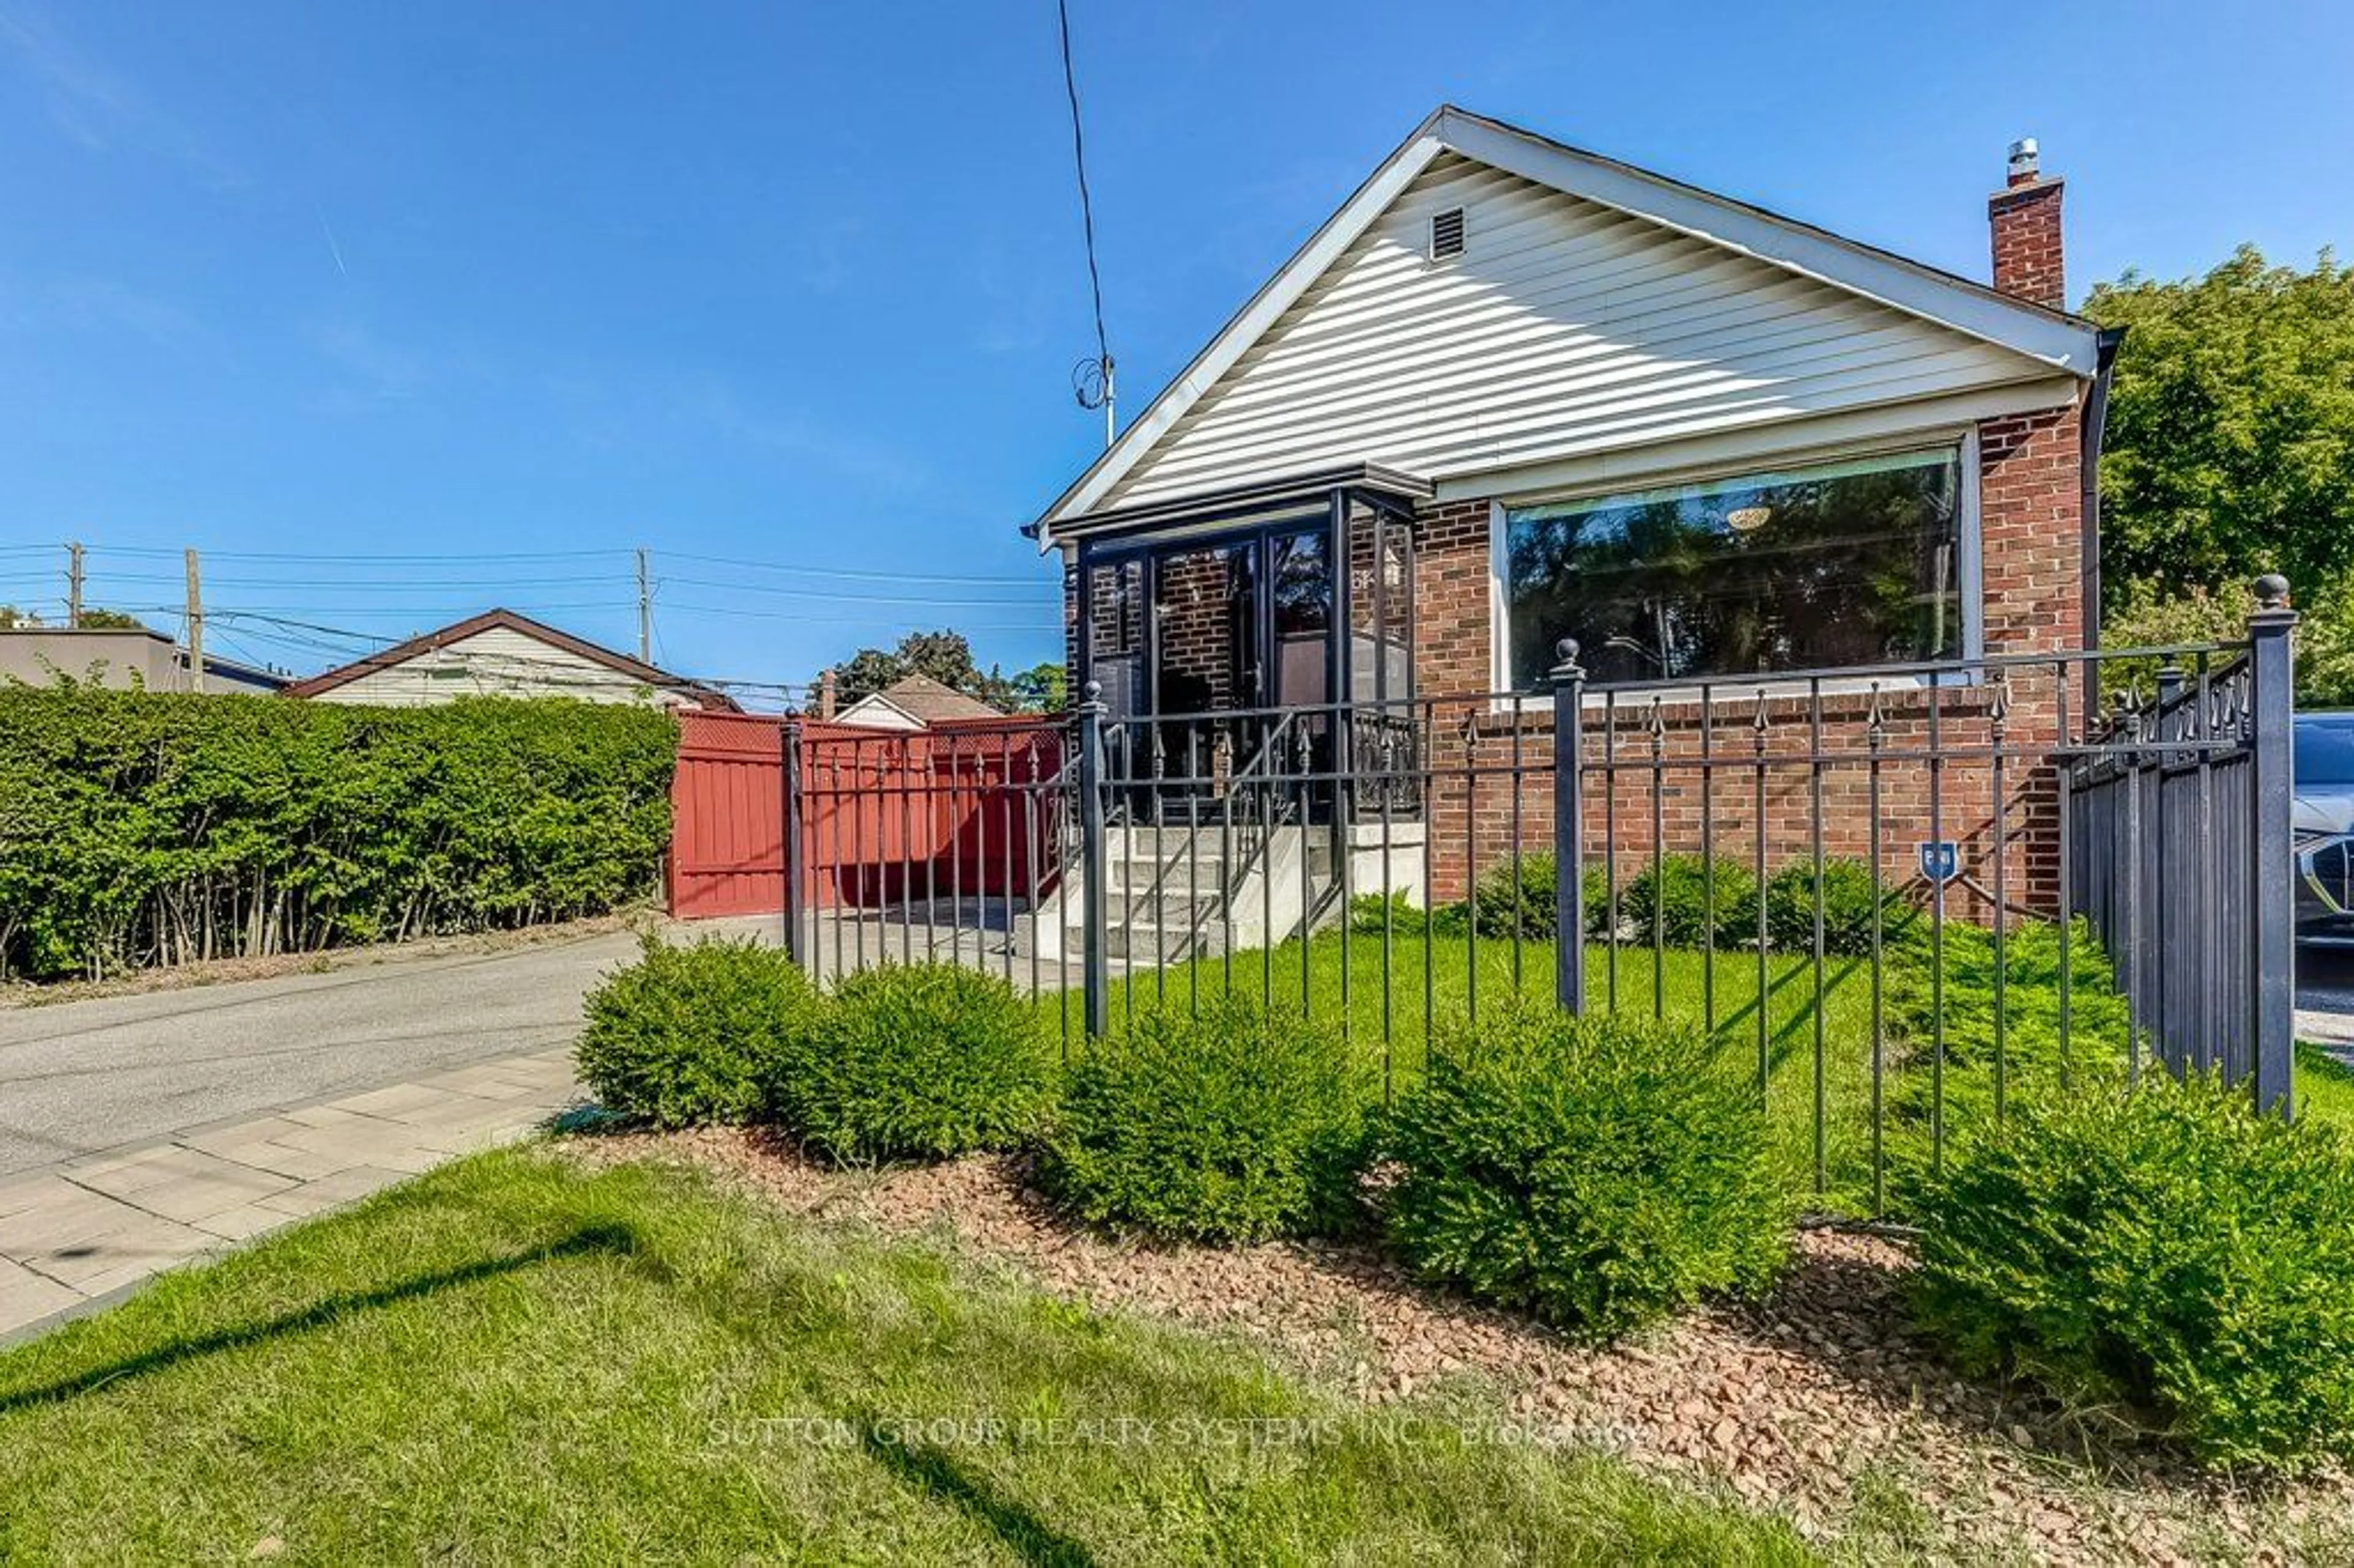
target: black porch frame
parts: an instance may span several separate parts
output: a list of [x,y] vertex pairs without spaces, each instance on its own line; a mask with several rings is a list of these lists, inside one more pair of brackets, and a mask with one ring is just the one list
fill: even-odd
[[[1225,546],[1245,546],[1259,553],[1251,612],[1263,662],[1274,649],[1272,575],[1265,567],[1270,540],[1310,530],[1321,519],[1331,589],[1325,688],[1318,700],[1336,710],[1345,731],[1350,705],[1360,699],[1395,700],[1413,694],[1391,691],[1386,651],[1392,606],[1381,551],[1389,528],[1402,528],[1408,542],[1405,632],[1409,688],[1419,630],[1411,567],[1416,503],[1433,493],[1428,481],[1367,464],[1199,497],[1100,513],[1079,524],[1076,555],[1076,691],[1097,689],[1097,573],[1134,565],[1138,570],[1141,678],[1134,718],[1158,717],[1157,686],[1162,652],[1158,615],[1158,572],[1172,556]],[[1352,641],[1355,610],[1351,535],[1359,506],[1370,513],[1374,524],[1373,568],[1370,574],[1375,647],[1374,692],[1356,693]],[[1265,690],[1241,695],[1237,707],[1272,705]]]

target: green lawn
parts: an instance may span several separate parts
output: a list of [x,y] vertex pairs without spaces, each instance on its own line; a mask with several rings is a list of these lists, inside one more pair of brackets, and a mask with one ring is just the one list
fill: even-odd
[[2354,1070],[2316,1043],[2299,1041],[2296,1046],[2295,1093],[2299,1116],[2309,1116],[2354,1129]]
[[[1231,988],[1279,1008],[1301,1007],[1319,1017],[1342,1019],[1368,1069],[1394,1094],[1421,1072],[1434,1033],[1442,1041],[1479,1012],[1522,1001],[1547,1003],[1553,994],[1553,945],[1480,939],[1475,949],[1460,937],[1393,936],[1385,964],[1380,935],[1324,933],[1308,945],[1303,989],[1302,948],[1298,942],[1140,973],[1116,984],[1109,1009],[1114,1025],[1140,1007],[1185,1005]],[[1817,1131],[1821,1130],[1819,1197],[1827,1207],[1861,1211],[1872,1206],[1872,993],[1869,960],[1833,957],[1821,969],[1820,1048],[1818,1052],[1817,970],[1806,956],[1776,956],[1765,965],[1763,1054],[1776,1132],[1795,1183],[1817,1192]],[[1648,947],[1616,950],[1617,1009],[1714,1024],[1719,1038],[1749,1063],[1760,1055],[1759,970],[1755,954],[1719,953],[1712,966],[1696,951],[1669,949],[1658,964]],[[1587,950],[1588,989],[1596,1008],[1609,1005],[1613,949],[1596,943]],[[1051,1030],[1068,1026],[1076,1042],[1082,1022],[1076,993],[1040,1001]],[[1882,1094],[1893,1094],[1897,1053],[1892,1033],[1882,1029]]]
[[168,1277],[124,1305],[0,1356],[0,1562],[232,1562],[274,1538],[287,1562],[1807,1562],[1807,1551],[1781,1526],[1637,1478],[1612,1460],[1462,1442],[1445,1420],[1402,1428],[1289,1378],[1233,1346],[1133,1319],[1108,1319],[913,1248],[844,1238],[716,1192],[688,1173],[632,1165],[591,1174],[528,1150],[460,1163],[209,1266]]
[[[1588,993],[1594,1008],[1708,1023],[1739,1061],[1764,1068],[1772,1132],[1793,1186],[1822,1211],[1859,1216],[1888,1213],[1907,1164],[1931,1157],[1927,1124],[1934,1097],[1948,1138],[1991,1120],[1991,973],[1981,933],[1968,933],[1948,927],[1946,1059],[1933,1097],[1929,1041],[1907,1039],[1896,1000],[1905,962],[1893,936],[1885,957],[1878,1030],[1870,959],[1831,955],[1819,970],[1808,955],[1769,955],[1761,972],[1755,952],[1701,952],[1591,943],[1586,955]],[[1476,1013],[1521,1001],[1549,1004],[1554,987],[1553,944],[1403,934],[1382,935],[1328,931],[1311,939],[1140,972],[1115,984],[1109,1010],[1114,1027],[1139,1008],[1187,1005],[1228,989],[1344,1023],[1378,1092],[1397,1093],[1423,1070],[1431,1041],[1462,1033]],[[2015,935],[2007,1061],[2009,1091],[2057,1081],[2056,987]],[[2072,1049],[2074,1063],[2124,1062],[2123,1007],[2081,933]],[[1082,1036],[1082,1001],[1076,991],[1039,1000],[1047,1026],[1076,1045]],[[1916,989],[1925,985],[1926,966],[1915,957],[1908,972]]]

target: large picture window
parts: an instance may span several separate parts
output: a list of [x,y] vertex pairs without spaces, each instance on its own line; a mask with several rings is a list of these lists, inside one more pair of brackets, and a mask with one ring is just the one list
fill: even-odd
[[1509,683],[1516,690],[1543,685],[1560,638],[1575,638],[1590,679],[1597,682],[1724,677],[1965,657],[1963,483],[1959,449],[1945,448],[1505,511],[1502,557]]

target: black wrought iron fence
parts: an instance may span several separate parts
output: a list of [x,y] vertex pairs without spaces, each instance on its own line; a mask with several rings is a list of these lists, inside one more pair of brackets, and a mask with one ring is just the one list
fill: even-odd
[[[1084,704],[1045,767],[885,768],[885,806],[855,768],[795,768],[794,833],[900,814],[981,844],[1002,870],[978,886],[907,864],[857,884],[901,893],[872,898],[795,878],[793,939],[813,970],[945,956],[990,967],[1035,992],[1070,1048],[1145,1007],[1195,1007],[1229,991],[1331,1022],[1358,1047],[1386,1096],[1420,1071],[1432,1049],[1502,1005],[1643,1012],[1709,1032],[1750,1065],[1793,1167],[1828,1211],[1881,1216],[1904,1169],[1940,1161],[1955,1128],[2001,1116],[2015,1095],[2167,1067],[2222,1069],[2266,1107],[2287,1107],[2290,1077],[2289,632],[2296,618],[2272,592],[2243,643],[1982,658],[1748,679],[1591,685],[1566,643],[1550,689],[1119,719]],[[884,848],[915,857],[917,835]]]

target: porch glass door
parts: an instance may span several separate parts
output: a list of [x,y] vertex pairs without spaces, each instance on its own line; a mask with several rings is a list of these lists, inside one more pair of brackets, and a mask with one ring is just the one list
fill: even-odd
[[1226,776],[1245,760],[1246,722],[1235,719],[1233,710],[1257,707],[1258,558],[1255,539],[1166,549],[1152,559],[1153,662],[1150,699],[1164,798],[1215,793]]
[[1331,700],[1331,630],[1334,598],[1328,537],[1320,529],[1272,535],[1267,541],[1273,663],[1261,705],[1282,707],[1320,706]]
[[[1332,637],[1336,599],[1328,536],[1320,524],[1260,528],[1204,543],[1165,546],[1150,553],[1151,649],[1148,697],[1168,793],[1183,793],[1182,780],[1214,789],[1235,772],[1250,768],[1282,724],[1268,709],[1320,708],[1331,700]],[[1285,773],[1299,769],[1298,735],[1307,734],[1312,750],[1322,747],[1331,724],[1321,713],[1310,713],[1283,731],[1286,754],[1267,760]]]

